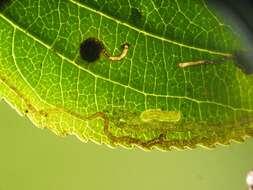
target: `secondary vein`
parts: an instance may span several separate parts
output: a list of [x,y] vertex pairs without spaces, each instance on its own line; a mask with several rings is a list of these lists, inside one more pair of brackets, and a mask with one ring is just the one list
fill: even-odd
[[[15,28],[22,32],[34,40],[48,49],[52,51],[61,58],[74,65],[81,70],[82,70],[93,76],[94,78],[98,78],[105,81],[127,88],[136,92],[142,94],[146,97],[147,96],[151,96],[164,98],[168,98],[183,99],[191,101],[198,104],[212,104],[226,108],[230,109],[234,111],[238,111],[253,112],[253,110],[249,109],[241,108],[236,108],[232,106],[224,104],[218,102],[214,102],[208,101],[199,100],[192,98],[184,96],[167,95],[163,95],[148,93],[141,91],[130,86],[127,86],[116,81],[113,81],[107,78],[97,75],[90,71],[82,67],[60,53],[56,51],[53,51],[51,47],[47,44],[42,41],[32,34],[26,31],[22,28],[17,25],[7,17],[0,13],[0,18],[4,19],[7,22]],[[18,72],[22,75],[22,74],[19,70]],[[33,87],[29,85],[32,89],[33,89]],[[36,92],[35,93],[39,96]],[[29,84],[27,81],[26,82]]]
[[104,17],[117,23],[118,24],[125,26],[142,34],[149,37],[154,38],[159,40],[164,41],[168,43],[182,47],[191,49],[196,50],[202,52],[210,53],[210,54],[223,56],[228,57],[232,55],[229,53],[215,51],[202,48],[200,48],[177,42],[151,33],[140,29],[133,26],[128,23],[118,20],[111,16],[100,11],[94,9],[78,2],[74,0],[68,0],[71,2],[76,5],[92,12]]

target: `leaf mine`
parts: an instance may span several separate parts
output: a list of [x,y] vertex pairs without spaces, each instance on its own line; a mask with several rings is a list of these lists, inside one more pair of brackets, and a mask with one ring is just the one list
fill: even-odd
[[181,118],[181,113],[176,111],[163,111],[159,109],[148,109],[150,110],[145,110],[145,111],[141,113],[140,117],[143,122],[157,121],[164,122],[178,122]]

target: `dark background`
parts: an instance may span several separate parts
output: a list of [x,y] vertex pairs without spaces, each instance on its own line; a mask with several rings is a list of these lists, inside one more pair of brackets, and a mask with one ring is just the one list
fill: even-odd
[[253,1],[251,0],[211,0],[207,2],[211,4],[210,5],[218,9],[223,15],[224,11],[227,12],[228,15],[227,16],[233,17],[233,16],[240,21],[242,25],[244,25],[245,28],[249,30],[249,32],[253,32]]
[[241,51],[237,52],[233,52],[236,59],[235,64],[246,74],[248,74],[253,75],[253,1],[251,0],[240,0],[242,1],[236,0],[207,0],[208,4],[220,14],[220,16],[224,18],[225,22],[226,22],[232,26],[235,31],[239,34],[242,40],[243,44],[243,46],[246,48]]

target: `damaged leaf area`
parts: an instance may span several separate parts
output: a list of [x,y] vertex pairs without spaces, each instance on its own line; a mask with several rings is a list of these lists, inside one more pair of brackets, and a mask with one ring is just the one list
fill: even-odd
[[253,77],[246,67],[240,68],[236,62],[238,53],[244,50],[239,35],[235,33],[231,27],[223,22],[202,0],[176,1],[159,1],[153,0],[143,1],[103,0],[94,1],[74,0],[52,0],[44,1],[18,0],[8,1],[4,0],[0,5],[0,97],[6,101],[22,115],[26,116],[37,126],[41,128],[48,128],[59,136],[74,135],[84,142],[91,140],[100,144],[106,144],[111,147],[122,146],[129,148],[136,146],[146,150],[156,148],[164,150],[169,150],[173,148],[193,148],[197,145],[202,145],[206,147],[213,147],[217,144],[228,144],[233,140],[242,142],[246,136],[253,136]]

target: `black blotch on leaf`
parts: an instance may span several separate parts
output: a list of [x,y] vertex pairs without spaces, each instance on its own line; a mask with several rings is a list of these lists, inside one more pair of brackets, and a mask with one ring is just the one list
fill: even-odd
[[89,38],[87,39],[81,43],[80,48],[80,55],[82,59],[90,63],[93,62],[94,62],[100,58],[100,55],[104,49],[102,42],[101,42],[95,38]]
[[132,22],[134,24],[140,24],[143,16],[141,12],[137,9],[135,8],[131,8],[130,18],[130,22]]
[[251,52],[243,51],[238,51],[240,52],[236,52],[234,55],[236,61],[235,62],[237,67],[238,67],[246,74],[253,74],[253,54]]

